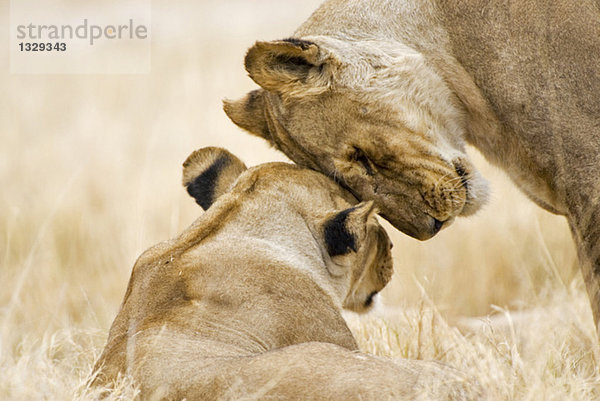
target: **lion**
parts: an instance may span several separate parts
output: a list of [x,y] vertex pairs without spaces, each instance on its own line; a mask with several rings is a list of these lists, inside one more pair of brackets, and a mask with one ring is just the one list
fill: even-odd
[[264,138],[298,164],[314,169],[334,178],[360,200],[373,200],[384,218],[401,231],[422,241],[430,238],[458,217],[472,215],[485,204],[489,188],[464,151],[467,143],[478,149],[490,162],[505,170],[519,188],[543,209],[566,216],[579,252],[579,259],[597,327],[600,333],[600,67],[600,4],[598,0],[560,1],[525,0],[512,2],[417,0],[327,0],[288,39],[256,42],[246,53],[245,66],[250,76],[261,88],[236,101],[224,101],[224,110],[235,123],[251,133]]
[[341,314],[342,308],[362,313],[371,307],[374,297],[389,281],[392,275],[391,242],[375,216],[376,211],[372,201],[358,203],[351,194],[320,173],[285,163],[268,163],[249,169],[235,156],[221,148],[204,148],[193,153],[184,164],[183,182],[187,190],[206,211],[198,220],[176,238],[159,244],[144,252],[135,263],[121,308],[111,327],[106,345],[94,368],[95,385],[109,386],[120,375],[130,374],[140,389],[141,399],[202,400],[252,399],[373,400],[435,400],[480,399],[482,392],[475,382],[456,370],[435,361],[388,360],[358,352],[357,344]]

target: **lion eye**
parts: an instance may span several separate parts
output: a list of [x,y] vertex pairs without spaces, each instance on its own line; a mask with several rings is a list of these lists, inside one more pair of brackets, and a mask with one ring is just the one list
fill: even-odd
[[374,175],[374,171],[370,160],[361,148],[354,147],[354,151],[351,158],[353,162],[354,161],[360,163],[365,169],[367,174],[370,175]]

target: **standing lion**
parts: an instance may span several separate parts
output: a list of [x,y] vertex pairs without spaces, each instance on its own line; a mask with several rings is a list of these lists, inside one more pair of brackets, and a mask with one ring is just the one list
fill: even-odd
[[225,101],[225,111],[237,125],[269,141],[296,162],[334,177],[361,200],[374,200],[382,215],[398,229],[420,240],[428,239],[459,216],[475,213],[486,200],[487,185],[469,160],[464,148],[467,142],[481,151],[489,161],[501,167],[532,200],[548,211],[566,216],[579,251],[580,263],[596,324],[600,322],[600,1],[596,0],[515,0],[498,2],[449,0],[327,0],[289,39],[256,43],[246,54],[245,65],[252,79],[262,87],[237,101]]

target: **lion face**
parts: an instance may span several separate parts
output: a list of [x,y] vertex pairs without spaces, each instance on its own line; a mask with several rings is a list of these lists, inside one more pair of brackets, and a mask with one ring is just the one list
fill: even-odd
[[352,275],[352,280],[350,285],[350,289],[344,301],[343,306],[346,309],[361,313],[369,310],[373,304],[373,299],[387,284],[391,279],[393,271],[393,264],[391,254],[392,243],[384,229],[376,222],[369,224],[367,236],[364,244],[365,248],[362,254],[363,260],[361,263],[357,263]]
[[[258,42],[248,53],[246,66],[252,76],[263,88],[236,102],[225,102],[225,110],[231,119],[240,126],[267,139],[298,164],[318,170],[333,178],[361,200],[373,200],[384,218],[405,233],[421,240],[427,239],[452,222],[455,217],[473,214],[484,202],[488,188],[466,156],[460,133],[460,113],[449,103],[418,99],[429,94],[399,95],[411,90],[410,76],[401,84],[392,83],[392,71],[364,73],[369,77],[359,81],[350,67],[312,42],[293,42],[278,41],[274,46]],[[410,58],[411,64],[420,61]]]

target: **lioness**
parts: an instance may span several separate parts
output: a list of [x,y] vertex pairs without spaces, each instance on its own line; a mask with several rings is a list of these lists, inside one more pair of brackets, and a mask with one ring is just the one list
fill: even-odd
[[373,202],[357,203],[352,195],[319,173],[284,163],[265,164],[248,170],[238,158],[220,148],[205,148],[193,153],[184,164],[184,183],[188,191],[206,211],[195,223],[175,239],[156,245],[143,253],[135,264],[122,306],[111,328],[106,346],[96,365],[96,384],[108,384],[120,374],[130,374],[139,386],[142,399],[177,399],[198,400],[255,399],[371,400],[394,399],[462,399],[478,396],[478,390],[459,374],[443,365],[431,362],[401,360],[396,363],[357,352],[357,345],[340,312],[342,307],[363,312],[372,304],[373,296],[385,286],[392,274],[391,244],[386,233],[376,220]]
[[470,215],[479,209],[486,199],[487,186],[464,153],[465,142],[480,150],[491,162],[503,168],[531,199],[547,210],[567,217],[579,251],[581,266],[596,323],[600,322],[600,1],[596,0],[525,0],[504,2],[444,0],[327,0],[289,39],[256,43],[246,54],[245,65],[250,77],[262,87],[237,101],[225,101],[224,110],[237,125],[271,142],[294,161],[334,177],[360,200],[374,200],[382,215],[397,228],[418,239],[428,239],[459,216]]

